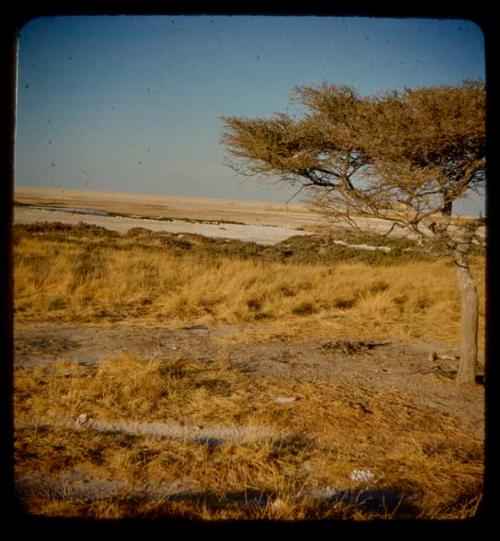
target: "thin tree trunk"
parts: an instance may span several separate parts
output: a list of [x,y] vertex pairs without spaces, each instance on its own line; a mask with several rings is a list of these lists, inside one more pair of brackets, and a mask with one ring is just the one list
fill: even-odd
[[443,215],[447,216],[451,216],[452,212],[452,201],[447,201],[443,206],[441,211]]
[[456,381],[458,384],[473,383],[475,380],[477,365],[478,345],[478,298],[476,286],[468,265],[464,267],[456,265],[456,270],[459,288],[461,293],[461,334],[460,361]]
[[459,384],[471,383],[475,382],[478,352],[478,295],[475,281],[471,273],[468,258],[468,256],[475,230],[473,226],[469,226],[462,229],[455,238],[455,244],[453,252],[453,258],[455,265],[458,284],[461,295],[461,331],[460,360],[456,381]]

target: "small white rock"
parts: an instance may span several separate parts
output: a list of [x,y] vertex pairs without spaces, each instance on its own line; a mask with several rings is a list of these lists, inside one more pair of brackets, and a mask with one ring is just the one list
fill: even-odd
[[368,470],[353,470],[350,475],[350,478],[352,481],[363,482],[373,481],[375,479],[375,475],[372,471]]
[[86,424],[89,418],[87,414],[80,414],[77,419],[76,421],[76,425],[78,426],[82,426]]
[[285,404],[294,402],[299,399],[297,398],[299,397],[288,397],[278,396],[275,401],[276,403],[281,404]]

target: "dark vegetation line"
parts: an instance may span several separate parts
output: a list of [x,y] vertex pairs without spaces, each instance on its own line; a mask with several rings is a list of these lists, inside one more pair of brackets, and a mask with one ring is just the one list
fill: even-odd
[[[119,250],[146,249],[157,251],[166,251],[180,256],[186,252],[203,257],[225,257],[248,260],[253,259],[264,262],[284,262],[292,264],[329,264],[341,261],[363,262],[375,265],[395,265],[413,261],[433,261],[441,256],[437,253],[433,253],[409,239],[401,238],[385,238],[374,235],[370,240],[364,233],[362,239],[355,232],[339,229],[321,235],[301,236],[292,237],[275,245],[267,246],[249,242],[219,238],[210,238],[195,234],[185,233],[179,235],[166,232],[155,232],[141,228],[133,228],[124,234],[108,230],[99,226],[81,223],[74,225],[55,222],[40,223],[13,225],[13,243],[17,243],[24,237],[32,237],[51,241],[82,245],[88,245],[89,249],[110,248]],[[336,240],[343,240],[352,244],[369,241],[375,246],[386,246],[391,248],[391,252],[360,250],[352,247],[336,244]],[[475,255],[481,255],[484,251],[477,246]]]

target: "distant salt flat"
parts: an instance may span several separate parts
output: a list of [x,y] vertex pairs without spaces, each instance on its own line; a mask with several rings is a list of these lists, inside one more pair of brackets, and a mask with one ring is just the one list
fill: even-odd
[[273,245],[297,235],[310,235],[311,233],[285,227],[260,225],[232,224],[210,224],[177,220],[167,221],[143,218],[120,217],[101,215],[97,215],[90,210],[88,214],[82,212],[82,209],[75,209],[79,212],[71,212],[59,210],[28,207],[14,207],[14,222],[19,223],[52,222],[59,222],[67,224],[76,224],[80,222],[103,227],[107,229],[123,233],[127,232],[130,228],[140,227],[157,232],[161,231],[178,234],[188,233],[197,234],[212,238],[223,238],[255,243],[265,245]]

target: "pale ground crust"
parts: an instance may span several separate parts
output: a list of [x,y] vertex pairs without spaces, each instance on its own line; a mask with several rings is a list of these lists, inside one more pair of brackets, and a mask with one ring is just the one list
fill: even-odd
[[[292,204],[242,200],[217,199],[193,197],[111,192],[102,192],[30,187],[15,187],[14,201],[26,205],[37,205],[49,207],[66,207],[92,211],[118,213],[127,216],[100,216],[65,212],[55,209],[45,210],[19,206],[15,208],[14,221],[21,223],[31,223],[39,221],[70,223],[75,224],[81,221],[123,233],[134,227],[141,227],[156,231],[167,231],[173,233],[193,233],[211,237],[234,239],[268,245],[278,243],[292,236],[308,234],[302,228],[332,225],[325,218],[313,212],[304,204]],[[378,234],[388,233],[392,225],[390,221],[373,218],[355,218],[356,224],[364,230]],[[391,234],[395,236],[408,236],[407,232],[396,228]],[[221,223],[198,223],[204,220]],[[484,237],[485,231],[482,227],[480,233]],[[181,220],[192,220],[197,223],[191,223]],[[173,221],[156,221],[168,219]]]
[[[82,221],[124,233],[132,227],[141,227],[157,231],[168,231],[174,233],[195,233],[213,237],[219,237],[266,244],[274,244],[292,236],[308,234],[303,228],[318,226],[326,226],[331,223],[302,204],[283,204],[267,202],[123,193],[97,192],[42,188],[30,188],[16,187],[14,200],[25,205],[37,205],[48,207],[66,207],[92,211],[98,211],[125,214],[117,217],[74,214],[56,209],[35,209],[28,207],[15,207],[14,220],[20,223],[32,223],[38,221],[58,221],[75,224]],[[379,219],[357,218],[356,222],[364,229],[373,233],[387,233],[392,223]],[[180,220],[204,221],[221,221],[217,224],[191,223]],[[176,221],[172,222],[155,220],[168,218]],[[402,235],[401,231],[394,233]]]
[[87,209],[126,213],[152,217],[188,218],[202,220],[222,220],[239,222],[250,225],[271,225],[294,228],[307,224],[316,224],[322,220],[303,205],[293,204],[285,204],[257,201],[220,199],[131,193],[81,191],[60,189],[16,187],[14,199],[20,203],[59,206],[70,206]]

